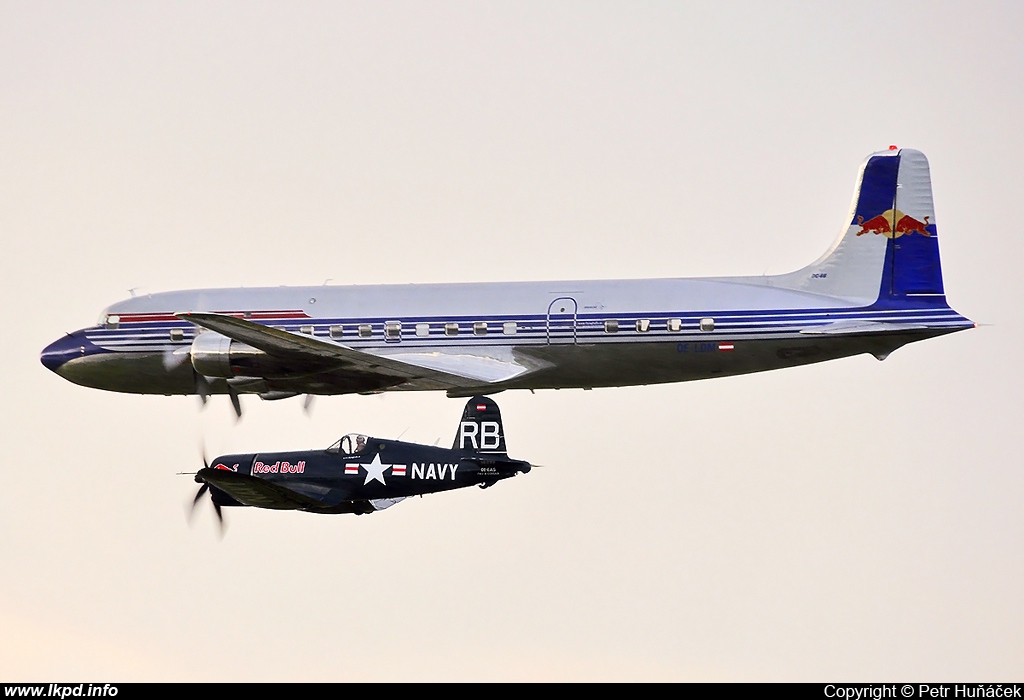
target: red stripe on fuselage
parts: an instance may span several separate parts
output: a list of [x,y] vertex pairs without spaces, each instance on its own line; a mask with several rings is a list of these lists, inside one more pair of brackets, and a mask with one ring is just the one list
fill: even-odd
[[[302,310],[273,310],[271,311],[253,311],[249,312],[237,311],[217,311],[213,313],[256,321],[261,320],[298,319],[311,318]],[[179,321],[177,317],[169,313],[139,313],[135,314],[118,314],[120,324],[129,323],[141,323],[163,321]]]

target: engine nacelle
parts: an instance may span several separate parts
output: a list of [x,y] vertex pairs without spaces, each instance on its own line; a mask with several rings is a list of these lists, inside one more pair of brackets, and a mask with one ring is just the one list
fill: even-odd
[[191,345],[190,354],[191,363],[196,372],[207,377],[230,378],[241,376],[259,377],[273,371],[278,362],[262,351],[215,332],[207,331],[196,336]]

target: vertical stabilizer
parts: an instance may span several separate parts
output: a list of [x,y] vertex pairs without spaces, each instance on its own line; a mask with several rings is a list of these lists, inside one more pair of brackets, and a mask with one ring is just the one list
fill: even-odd
[[892,217],[894,223],[887,256],[888,289],[883,278],[879,301],[884,301],[886,296],[893,302],[925,297],[945,297],[940,261],[929,165],[924,153],[904,148],[900,153],[899,179]]
[[452,449],[470,450],[483,453],[506,454],[506,450],[503,426],[498,406],[493,400],[482,396],[477,396],[470,399],[465,406]]
[[867,158],[861,168],[847,225],[831,248],[817,261],[798,271],[773,278],[771,284],[841,298],[856,304],[871,305],[945,304],[928,161],[920,151],[903,149],[875,153]]

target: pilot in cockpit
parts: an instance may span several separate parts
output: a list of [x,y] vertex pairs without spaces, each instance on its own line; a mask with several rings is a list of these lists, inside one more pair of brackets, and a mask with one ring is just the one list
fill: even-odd
[[334,454],[351,455],[360,453],[367,449],[368,445],[368,439],[366,435],[350,433],[344,436],[334,443],[326,452]]

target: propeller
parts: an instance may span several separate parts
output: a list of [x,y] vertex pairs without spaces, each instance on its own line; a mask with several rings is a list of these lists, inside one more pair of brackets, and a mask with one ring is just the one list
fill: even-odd
[[[210,499],[216,515],[218,523],[220,536],[223,537],[225,529],[225,523],[221,507],[214,499],[208,483],[202,482],[202,484],[196,493],[193,499],[188,512],[188,521],[190,526],[194,518],[195,509],[206,493],[210,492]],[[205,449],[202,449],[202,460],[205,468],[209,469],[209,464],[205,454]],[[196,482],[202,481],[197,477]]]
[[[195,383],[196,393],[199,397],[201,402],[201,408],[205,407],[212,392],[209,378],[196,372],[195,377]],[[237,390],[229,381],[227,384],[227,390],[232,407],[236,415],[236,420],[242,418],[242,410],[240,402],[240,396]]]
[[[162,363],[165,371],[171,372],[183,365],[187,361],[191,361],[191,347],[181,347],[173,350],[165,350],[162,356]],[[201,408],[205,406],[212,392],[210,378],[198,372],[194,372],[195,390],[201,401]],[[243,417],[238,393],[228,381],[228,394],[237,419]]]
[[184,347],[173,350],[169,349],[165,350],[162,356],[162,363],[165,370],[169,372],[173,371],[182,365],[191,358],[190,352],[190,348]]
[[196,373],[195,380],[196,392],[200,399],[201,403],[201,408],[205,406],[211,393],[209,381],[204,375]]
[[241,419],[242,415],[242,411],[240,403],[240,398],[237,391],[229,381],[228,386],[228,392],[231,403],[236,415],[236,420]]

